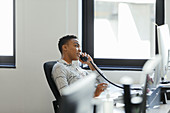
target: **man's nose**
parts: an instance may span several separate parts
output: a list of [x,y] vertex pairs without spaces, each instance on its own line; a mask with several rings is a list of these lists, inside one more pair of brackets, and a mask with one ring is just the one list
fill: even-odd
[[81,52],[81,49],[79,47],[78,51]]

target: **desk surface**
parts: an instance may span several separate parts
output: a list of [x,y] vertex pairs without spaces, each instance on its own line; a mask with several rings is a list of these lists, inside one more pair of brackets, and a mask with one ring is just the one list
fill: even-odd
[[[161,104],[160,107],[152,109],[148,109],[147,108],[146,113],[170,113],[170,101],[168,101],[167,104]],[[113,113],[125,113],[123,106],[122,108],[120,108],[114,107],[113,109]]]
[[168,99],[167,104],[161,104],[160,107],[152,109],[147,109],[147,112],[145,113],[170,113],[170,99],[169,101]]
[[[146,113],[170,113],[170,99],[169,101],[168,99],[167,104],[159,104],[161,105],[157,108],[148,108],[146,111]],[[125,107],[117,107],[113,106],[113,113],[125,113],[124,108]],[[107,92],[103,92],[105,93],[99,97],[100,99],[105,100],[106,98],[105,99],[106,95]],[[112,91],[110,92],[112,93],[116,90]],[[117,96],[119,95],[121,94],[117,94]],[[121,90],[120,90],[118,91],[123,91]],[[116,94],[115,92],[114,95]]]

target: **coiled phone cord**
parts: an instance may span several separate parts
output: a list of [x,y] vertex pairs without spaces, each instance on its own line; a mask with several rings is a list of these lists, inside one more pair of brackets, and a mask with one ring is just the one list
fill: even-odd
[[[91,64],[95,69],[106,81],[115,86],[119,88],[124,89],[124,87],[122,86],[120,86],[114,83],[109,80],[98,70],[94,64],[90,61]],[[131,88],[131,90],[141,90],[141,88]]]

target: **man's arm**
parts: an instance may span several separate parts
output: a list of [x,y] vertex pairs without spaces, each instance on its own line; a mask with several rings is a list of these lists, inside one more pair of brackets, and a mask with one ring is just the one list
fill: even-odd
[[63,69],[63,66],[62,66],[58,64],[57,64],[55,65],[54,66],[52,72],[52,77],[60,93],[61,96],[62,94],[62,90],[63,88],[68,86],[67,78],[66,77],[66,72],[67,74],[66,70]]
[[96,65],[93,61],[93,60],[89,54],[83,53],[82,55],[83,57],[87,57],[89,59],[85,62],[83,62],[80,58],[80,62],[84,63],[82,64],[87,64],[92,71],[95,71],[96,74],[97,72],[97,76],[98,75],[96,79],[98,84],[96,89],[94,93],[94,97],[97,97],[98,96],[107,88],[108,84],[104,82],[107,82],[100,76],[98,72],[97,71],[96,73],[96,69],[102,73],[101,71]]

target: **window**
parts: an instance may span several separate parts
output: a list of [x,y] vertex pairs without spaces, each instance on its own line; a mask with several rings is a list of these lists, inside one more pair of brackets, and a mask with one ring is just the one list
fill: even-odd
[[164,23],[164,0],[123,0],[125,1],[119,0],[84,0],[82,4],[82,16],[83,20],[82,29],[82,49],[88,53],[93,57],[96,64],[100,67],[104,69],[112,69],[135,70],[141,70],[143,66],[147,59],[151,58],[153,56],[157,53],[157,45],[156,28],[155,24],[160,25]]
[[0,16],[1,14],[0,23],[0,32],[1,30],[0,37],[0,67],[15,67],[15,0],[0,0]]

